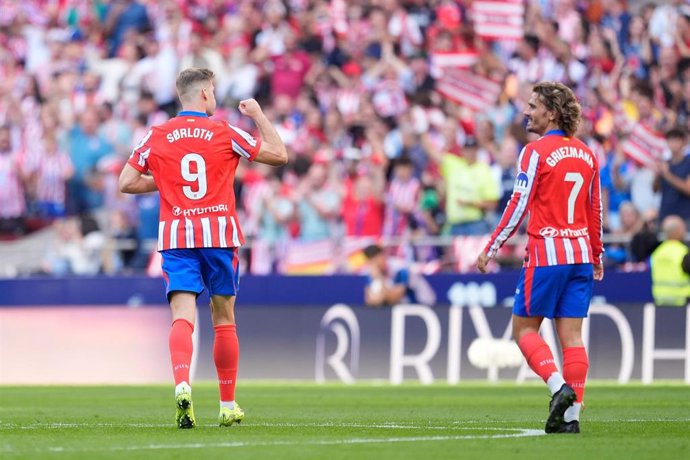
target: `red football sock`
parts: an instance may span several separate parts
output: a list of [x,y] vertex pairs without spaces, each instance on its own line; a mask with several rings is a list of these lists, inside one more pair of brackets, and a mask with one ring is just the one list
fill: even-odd
[[184,319],[177,319],[172,324],[169,339],[169,347],[175,383],[177,385],[182,382],[191,383],[189,378],[191,361],[193,350],[192,334],[195,326],[190,322]]
[[567,384],[573,388],[577,396],[576,402],[581,403],[583,400],[586,379],[589,365],[587,353],[584,347],[569,347],[563,349],[563,376]]
[[558,372],[550,349],[546,343],[538,333],[529,333],[522,336],[518,343],[518,345],[526,359],[530,368],[542,378],[546,382],[553,373]]
[[213,355],[218,377],[220,396],[220,400],[225,402],[234,401],[235,397],[235,388],[239,357],[239,342],[237,337],[235,324],[226,324],[214,326],[215,333],[214,348]]

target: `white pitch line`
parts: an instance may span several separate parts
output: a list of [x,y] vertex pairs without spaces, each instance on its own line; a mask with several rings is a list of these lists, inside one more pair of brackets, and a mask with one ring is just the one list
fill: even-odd
[[[273,423],[252,422],[243,426],[246,427],[283,427],[306,428],[310,427],[319,428],[356,428],[379,429],[404,429],[413,430],[417,429],[434,430],[455,430],[459,429],[474,430],[502,430],[502,428],[489,428],[474,426],[470,427],[460,426],[463,422],[455,422],[451,425],[418,425],[384,424],[340,423],[291,423],[287,422]],[[101,423],[36,423],[28,425],[8,424],[0,425],[0,430],[21,429],[21,430],[50,429],[89,428],[173,428],[174,424],[157,424],[135,423],[123,424]],[[200,424],[197,426],[212,427],[217,427],[217,424]]]
[[210,443],[168,444],[152,444],[136,446],[116,446],[99,449],[73,449],[62,447],[51,447],[46,450],[52,453],[99,452],[158,450],[181,449],[257,447],[280,446],[291,446],[316,445],[320,446],[341,445],[372,444],[378,444],[412,442],[435,442],[482,439],[498,439],[540,436],[545,435],[544,430],[506,428],[505,431],[516,431],[516,433],[509,433],[489,435],[465,435],[398,437],[382,438],[356,438],[332,440],[249,442],[236,441],[232,442]]
[[[260,422],[256,423],[251,422],[242,426],[247,428],[257,427],[334,428],[403,429],[448,430],[452,429],[481,430],[502,430],[502,428],[472,427],[462,426],[492,423],[486,420],[461,420],[451,422],[451,425],[409,425],[394,423],[363,424],[359,423],[296,423],[282,422],[278,423]],[[92,428],[173,428],[174,424],[162,423],[129,423],[125,424],[109,423],[34,423],[26,425],[0,421],[0,431],[18,429],[24,430],[47,429]],[[593,423],[685,423],[690,422],[690,418],[683,419],[616,419],[606,420],[596,419],[587,421]],[[209,427],[216,427],[218,424],[201,424],[198,426]]]

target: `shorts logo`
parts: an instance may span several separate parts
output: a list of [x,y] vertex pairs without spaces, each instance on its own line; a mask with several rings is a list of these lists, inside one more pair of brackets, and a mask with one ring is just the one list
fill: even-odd
[[515,190],[519,192],[525,192],[528,190],[529,184],[529,179],[528,175],[524,172],[520,172],[517,176],[515,182]]
[[557,236],[558,236],[558,230],[552,227],[543,227],[539,232],[540,235],[545,238],[553,238]]
[[176,206],[174,208],[173,206],[172,212],[174,216],[180,216],[182,213],[182,211],[180,207]]

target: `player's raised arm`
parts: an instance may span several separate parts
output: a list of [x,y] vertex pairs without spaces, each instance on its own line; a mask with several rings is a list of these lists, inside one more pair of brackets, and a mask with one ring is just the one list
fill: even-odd
[[273,166],[280,166],[285,165],[288,161],[288,156],[286,148],[278,133],[270,121],[265,115],[257,101],[253,99],[248,99],[240,102],[238,109],[242,114],[252,118],[258,128],[261,138],[261,143],[258,154],[254,159],[255,161]]

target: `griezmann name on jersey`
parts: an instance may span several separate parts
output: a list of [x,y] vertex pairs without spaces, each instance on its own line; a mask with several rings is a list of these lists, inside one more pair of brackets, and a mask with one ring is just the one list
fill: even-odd
[[527,230],[528,238],[524,267],[552,266],[564,264],[601,263],[603,250],[602,241],[602,223],[599,169],[596,157],[588,147],[578,139],[566,137],[562,131],[552,131],[537,140],[526,145],[520,154],[518,162],[518,173],[511,198],[496,229],[492,235],[485,249],[486,255],[493,256],[520,225],[523,219],[529,214]]
[[161,201],[158,241],[158,250],[185,248],[224,248],[241,246],[244,242],[235,207],[235,198],[233,186],[235,174],[240,158],[252,161],[259,152],[262,140],[256,139],[246,132],[223,121],[210,120],[205,114],[194,112],[181,112],[178,116],[150,130],[133,151],[128,163],[142,173],[151,173],[160,193]]

